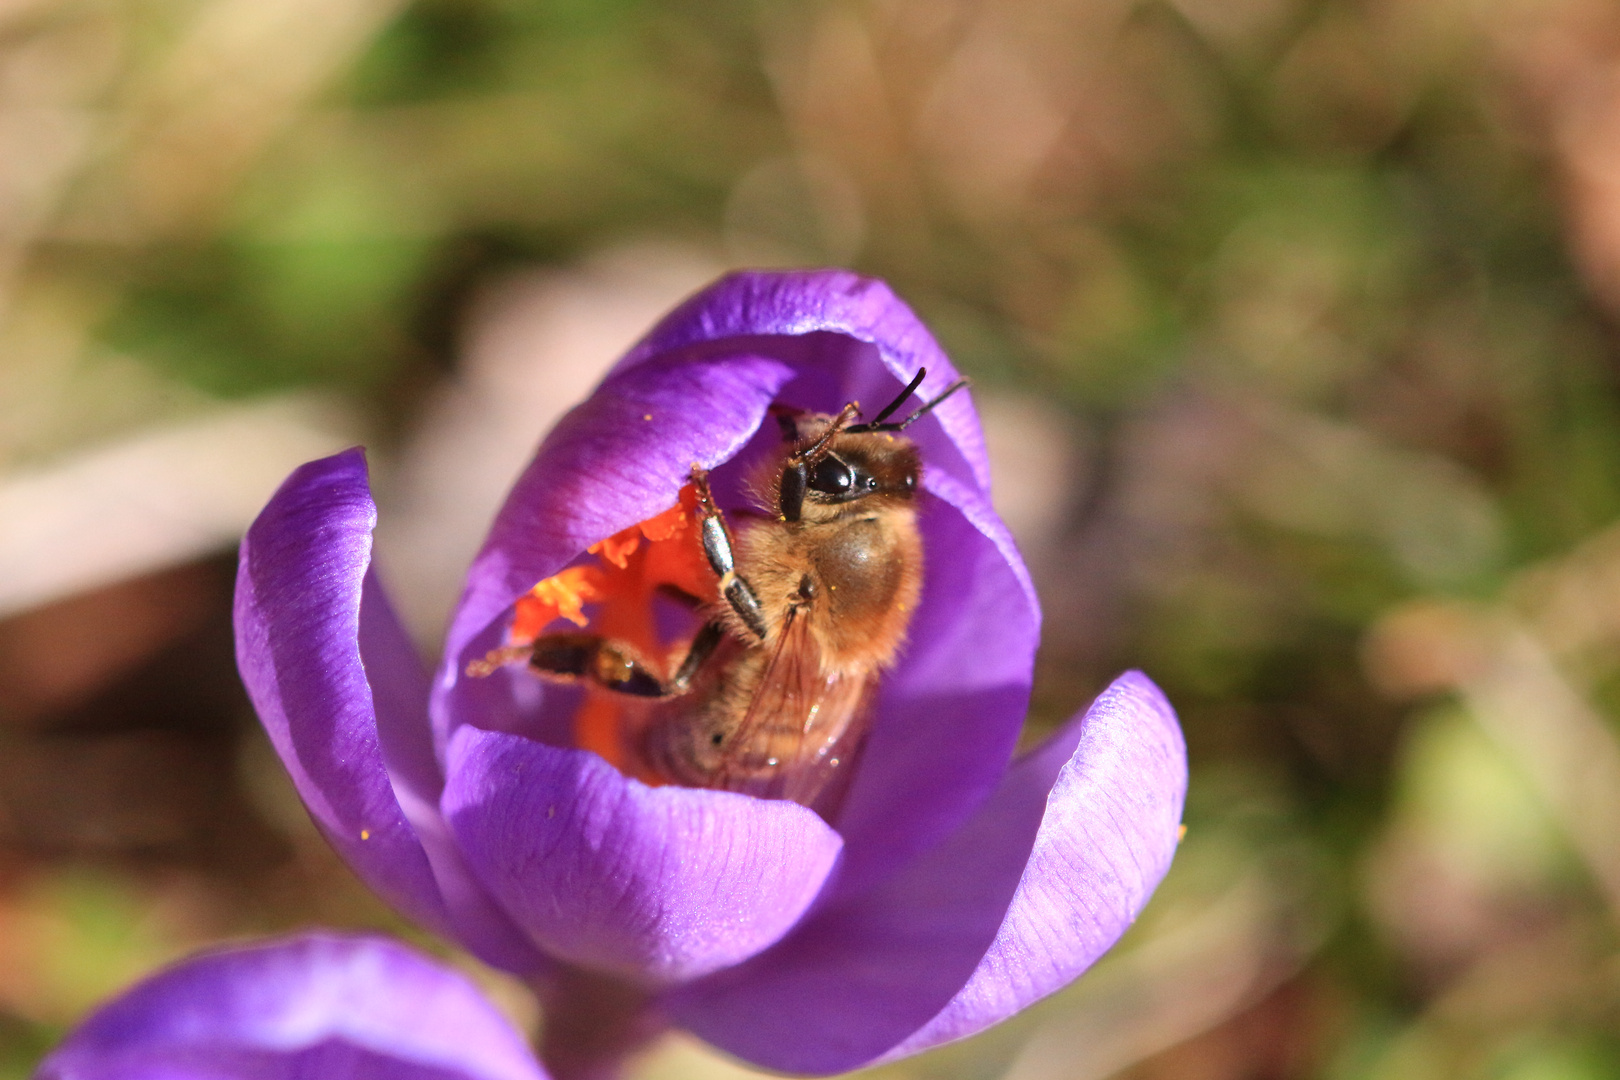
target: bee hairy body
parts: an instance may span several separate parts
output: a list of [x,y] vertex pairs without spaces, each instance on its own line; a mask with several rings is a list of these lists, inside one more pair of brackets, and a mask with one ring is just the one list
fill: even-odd
[[[687,692],[655,710],[641,740],[644,759],[662,777],[678,784],[739,790],[770,797],[808,798],[858,752],[876,681],[897,657],[922,589],[922,547],[914,496],[920,464],[910,440],[874,435],[844,435],[832,442],[832,456],[878,478],[879,488],[857,500],[833,504],[808,500],[797,523],[768,518],[750,520],[739,532],[736,573],[752,584],[769,629],[764,639],[755,639],[730,605],[718,604],[708,615],[726,630],[725,641]],[[779,463],[765,474],[780,474]]]
[[[835,441],[833,453],[841,460],[885,464],[891,481],[859,500],[829,506],[807,501],[800,521],[754,520],[741,532],[738,571],[752,582],[767,608],[767,623],[773,630],[766,644],[781,630],[789,608],[805,608],[825,665],[840,672],[873,671],[887,666],[897,654],[921,589],[922,548],[913,494],[895,474],[915,477],[921,472],[916,452],[910,441],[870,435],[849,435]],[[856,444],[853,448],[837,446],[842,439]]]

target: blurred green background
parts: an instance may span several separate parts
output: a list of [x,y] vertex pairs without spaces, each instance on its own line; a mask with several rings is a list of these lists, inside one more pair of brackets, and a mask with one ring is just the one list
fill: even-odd
[[[1034,566],[1047,617],[1031,736],[1067,717],[1125,667],[1145,668],[1182,712],[1194,768],[1184,844],[1169,879],[1121,947],[1079,983],[993,1033],[882,1071],[897,1078],[1464,1078],[1580,1080],[1620,1074],[1620,10],[1607,0],[906,0],[674,3],[592,0],[5,0],[0,3],[0,1077],[19,1077],[93,1003],[157,964],[208,942],[308,924],[402,928],[333,858],[305,818],[236,685],[228,629],[234,538],[292,464],[359,440],[370,445],[384,518],[378,560],[427,650],[495,500],[542,431],[665,306],[729,266],[845,264],[889,279],[976,382],[996,463],[998,498]],[[742,1077],[739,1067],[677,1039],[640,1063],[639,1077]],[[538,1021],[522,989],[461,959],[523,1024]]]

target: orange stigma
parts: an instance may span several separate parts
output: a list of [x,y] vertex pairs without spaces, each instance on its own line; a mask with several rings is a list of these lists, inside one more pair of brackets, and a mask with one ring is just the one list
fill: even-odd
[[[501,663],[524,657],[524,650],[556,622],[564,621],[611,639],[628,642],[669,675],[674,656],[684,652],[685,641],[663,642],[658,634],[654,601],[658,589],[669,587],[706,604],[717,601],[716,578],[705,557],[697,524],[696,490],[688,484],[681,489],[677,503],[661,513],[599,541],[587,550],[597,560],[569,567],[537,584],[517,602],[504,647],[492,652],[485,661],[469,666],[469,674],[485,674]],[[575,718],[575,745],[596,752],[622,770],[628,766],[622,738],[627,701],[621,696],[587,685],[583,704]]]

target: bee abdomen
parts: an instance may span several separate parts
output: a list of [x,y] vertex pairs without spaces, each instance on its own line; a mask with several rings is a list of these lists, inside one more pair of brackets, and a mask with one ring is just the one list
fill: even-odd
[[732,716],[708,714],[676,716],[649,726],[642,743],[645,761],[654,773],[669,783],[730,790],[751,790],[759,780],[771,776],[791,761],[803,741],[803,731],[794,723],[770,719],[746,732],[738,729]]

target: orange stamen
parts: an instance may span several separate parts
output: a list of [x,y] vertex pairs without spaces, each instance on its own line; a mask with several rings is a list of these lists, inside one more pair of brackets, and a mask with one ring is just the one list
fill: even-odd
[[697,508],[696,491],[689,483],[681,489],[676,505],[641,523],[636,527],[647,539],[656,543],[669,540],[685,530]]
[[621,569],[625,569],[629,557],[639,546],[641,536],[638,527],[633,526],[599,542],[588,549],[589,553],[596,554],[607,562]]
[[605,576],[600,568],[583,565],[568,568],[542,581],[516,603],[513,623],[507,635],[508,645],[525,645],[531,643],[546,626],[560,618],[568,620],[578,627],[585,627],[589,622],[583,612],[583,604],[599,601],[604,594]]

